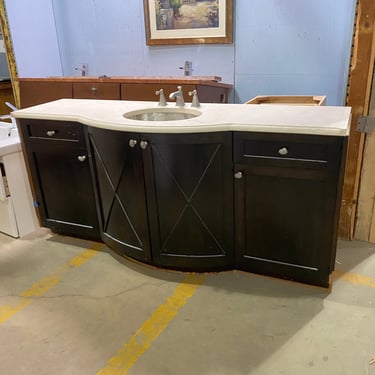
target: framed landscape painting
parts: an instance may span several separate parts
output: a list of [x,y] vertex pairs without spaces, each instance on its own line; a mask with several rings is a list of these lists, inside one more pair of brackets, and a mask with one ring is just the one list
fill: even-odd
[[146,45],[190,44],[225,43],[232,43],[233,39],[233,0],[144,0],[145,25],[146,33]]

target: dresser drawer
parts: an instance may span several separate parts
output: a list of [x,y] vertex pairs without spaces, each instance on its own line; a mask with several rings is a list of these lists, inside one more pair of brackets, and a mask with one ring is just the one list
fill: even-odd
[[292,167],[324,168],[337,166],[341,152],[341,143],[339,138],[326,136],[285,134],[237,132],[234,136],[234,163],[246,163]]
[[120,83],[111,83],[89,82],[73,82],[73,98],[78,99],[99,99],[120,100]]
[[84,140],[83,130],[83,126],[81,124],[69,122],[60,121],[56,121],[26,120],[21,120],[21,124],[24,140],[26,141],[34,139],[53,140],[76,142],[78,143]]

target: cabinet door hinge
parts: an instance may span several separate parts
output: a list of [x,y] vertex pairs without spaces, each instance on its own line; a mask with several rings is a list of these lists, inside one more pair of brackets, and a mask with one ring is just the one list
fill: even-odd
[[356,130],[360,132],[369,133],[373,133],[373,132],[375,128],[375,117],[363,116],[359,116]]

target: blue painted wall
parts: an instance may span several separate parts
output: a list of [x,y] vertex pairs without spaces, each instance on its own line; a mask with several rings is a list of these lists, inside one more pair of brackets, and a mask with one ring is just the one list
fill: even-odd
[[146,46],[143,13],[143,1],[139,0],[5,0],[6,4],[20,77],[59,75],[71,76],[80,74],[74,69],[80,63],[88,63],[89,75],[182,75],[180,68],[186,59],[193,62],[193,75],[217,75],[222,77],[224,82],[236,84],[232,100],[243,102],[257,95],[327,95],[329,105],[340,105],[344,103],[350,54],[356,0],[235,0],[234,43],[229,45]]
[[54,12],[51,0],[4,0],[5,4],[7,15],[18,73],[20,77],[34,77],[57,76],[62,75],[62,68],[54,16]]
[[353,25],[356,1],[350,0],[253,0],[252,1],[237,1],[236,24],[235,69],[236,101],[242,102],[257,95],[327,95],[327,103],[333,105],[340,105],[345,103],[346,89],[353,31]]
[[87,62],[91,75],[153,75],[183,75],[183,71],[178,68],[184,65],[184,60],[193,61],[193,75],[218,75],[222,77],[224,82],[234,83],[234,45],[158,46],[146,47],[143,6],[143,0],[108,0],[99,2],[94,0],[53,0],[56,18],[56,24],[59,38],[64,75],[76,75],[74,68],[78,63]]

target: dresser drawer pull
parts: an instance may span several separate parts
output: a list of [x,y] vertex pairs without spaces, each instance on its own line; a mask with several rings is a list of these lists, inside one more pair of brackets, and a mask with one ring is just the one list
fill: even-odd
[[279,154],[280,155],[284,156],[288,154],[288,149],[286,147],[282,147],[278,152]]
[[84,162],[86,160],[86,156],[84,155],[79,155],[77,158],[80,162]]
[[56,134],[54,130],[49,130],[46,132],[47,136],[51,137],[55,135]]

